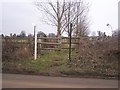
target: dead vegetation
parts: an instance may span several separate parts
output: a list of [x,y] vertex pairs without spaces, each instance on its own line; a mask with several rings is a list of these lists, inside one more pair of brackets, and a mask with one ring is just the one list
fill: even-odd
[[28,59],[28,58],[33,56],[33,45],[30,43],[25,43],[21,44],[20,42],[18,43],[19,42],[14,42],[12,41],[16,38],[12,39],[14,38],[5,38],[2,44],[2,61],[6,61],[19,60]]
[[69,64],[68,61],[68,52],[67,50],[63,51],[51,51],[47,52],[41,56],[35,61],[33,59],[33,47],[29,44],[18,45],[9,40],[4,43],[3,44],[2,58],[3,64],[3,72],[15,73],[34,74],[42,75],[46,75],[57,76],[55,75],[62,76],[67,75],[72,76],[83,77],[87,76],[88,77],[97,77],[99,76],[101,78],[105,77],[106,78],[118,78],[118,57],[120,54],[120,52],[118,48],[118,41],[117,37],[108,37],[108,38],[101,40],[92,40],[88,38],[81,38],[79,42],[80,42],[77,51],[72,50],[72,60]]

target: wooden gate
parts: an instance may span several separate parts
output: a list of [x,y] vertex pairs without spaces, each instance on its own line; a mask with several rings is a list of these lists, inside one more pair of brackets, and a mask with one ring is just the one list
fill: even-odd
[[[50,37],[52,38],[48,37],[41,37],[37,39],[38,41],[37,40],[38,44],[38,49],[43,50],[58,50],[65,49],[69,49],[69,37],[62,37],[61,39],[56,37]],[[72,37],[72,49],[76,49],[79,44],[79,38]]]

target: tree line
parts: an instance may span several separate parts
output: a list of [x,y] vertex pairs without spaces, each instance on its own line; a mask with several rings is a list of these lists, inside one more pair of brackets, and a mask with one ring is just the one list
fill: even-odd
[[[15,34],[10,33],[10,35],[7,35],[7,36],[3,34],[0,35],[0,36],[4,38],[5,37],[18,37],[23,38],[28,37],[29,38],[33,38],[35,36],[33,34],[29,34],[27,35],[25,31],[22,30],[20,33],[21,34],[17,34],[13,33]],[[37,34],[37,37],[56,37],[56,34],[54,33],[49,33],[48,35],[41,31],[40,30]]]
[[[19,33],[21,34],[17,34],[13,33],[15,34],[10,33],[10,35],[7,35],[7,36],[3,34],[0,35],[2,37],[19,37],[23,38],[26,37],[31,38],[35,36],[32,34],[28,34],[28,36],[24,30],[23,30]],[[37,37],[56,37],[58,36],[54,33],[49,33],[48,35],[41,31],[40,31],[37,33]],[[106,33],[101,31],[98,31],[98,35],[94,34],[93,33],[92,37],[96,37],[96,36],[101,38],[104,37],[102,38],[106,37],[107,37]],[[116,37],[120,36],[120,30],[116,29],[118,30],[114,30],[112,33],[113,38],[114,36],[118,36]],[[76,37],[74,35],[71,36]]]

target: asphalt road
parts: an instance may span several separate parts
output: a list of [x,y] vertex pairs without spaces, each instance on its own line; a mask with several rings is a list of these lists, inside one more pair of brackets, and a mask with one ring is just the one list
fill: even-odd
[[3,74],[2,77],[2,88],[118,88],[118,80],[112,80],[96,79],[80,78],[75,78],[59,77],[54,77],[40,76],[26,75],[10,74]]

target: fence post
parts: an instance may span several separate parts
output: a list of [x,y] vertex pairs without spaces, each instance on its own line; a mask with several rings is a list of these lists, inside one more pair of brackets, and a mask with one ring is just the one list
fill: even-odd
[[36,61],[37,57],[37,35],[36,30],[36,26],[34,26],[34,36],[35,40],[34,53],[34,58]]
[[70,36],[69,41],[69,60],[71,63],[71,40],[72,28],[72,23],[70,23],[70,29],[69,38]]
[[62,46],[61,48],[62,41],[62,37],[60,36],[58,36],[58,40],[59,46],[58,44],[59,48],[58,46],[59,50],[61,50]]

